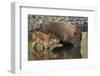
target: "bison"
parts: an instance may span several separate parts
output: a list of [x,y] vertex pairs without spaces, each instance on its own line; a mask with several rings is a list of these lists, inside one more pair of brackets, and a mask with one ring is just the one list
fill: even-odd
[[45,22],[41,27],[41,31],[43,32],[52,34],[52,35],[60,40],[60,42],[64,44],[64,46],[59,48],[55,48],[53,52],[56,53],[58,58],[60,58],[59,55],[60,54],[64,52],[65,54],[65,51],[68,55],[68,58],[81,58],[81,51],[80,53],[81,45],[81,40],[82,34],[78,26],[70,23],[60,22]]
[[75,45],[75,47],[77,43],[77,45],[77,46],[81,44],[79,44],[78,43],[82,42],[81,41],[81,39],[82,35],[78,27],[77,26],[70,23],[58,22],[45,22],[41,27],[42,32],[49,33],[50,33],[57,38],[64,42],[69,42]]

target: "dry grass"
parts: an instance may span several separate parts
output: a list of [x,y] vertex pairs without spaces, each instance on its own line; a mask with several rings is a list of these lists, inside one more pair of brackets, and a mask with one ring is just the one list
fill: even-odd
[[82,58],[88,58],[88,32],[82,32],[82,37],[81,46],[81,50]]

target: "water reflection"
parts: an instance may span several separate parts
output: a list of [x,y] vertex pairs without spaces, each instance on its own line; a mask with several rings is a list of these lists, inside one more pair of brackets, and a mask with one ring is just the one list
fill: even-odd
[[81,58],[81,52],[80,51],[81,47],[80,46],[76,46],[76,47],[73,45],[69,43],[65,44],[64,45],[64,46],[59,48],[55,48],[52,52],[53,52],[53,56],[52,59],[76,59]]

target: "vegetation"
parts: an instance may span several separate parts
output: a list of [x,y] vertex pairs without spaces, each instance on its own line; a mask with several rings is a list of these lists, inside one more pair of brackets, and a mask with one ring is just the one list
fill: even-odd
[[82,36],[81,47],[81,53],[83,58],[87,58],[88,56],[88,32],[82,32]]

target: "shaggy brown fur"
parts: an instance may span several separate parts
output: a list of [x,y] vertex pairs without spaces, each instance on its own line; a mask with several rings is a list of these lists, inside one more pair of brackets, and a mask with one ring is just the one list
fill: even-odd
[[78,42],[80,43],[81,39],[81,33],[77,27],[78,26],[73,25],[70,23],[56,22],[45,22],[44,25],[42,25],[41,29],[42,27],[42,32],[49,33],[50,33],[57,38],[64,42],[69,42],[74,44],[75,42],[75,45],[77,41]]
[[[42,24],[41,30],[42,28],[42,32],[49,33],[56,37],[57,38],[61,41],[62,44],[63,42],[64,46],[61,48],[56,48],[53,52],[58,55],[56,56],[59,58],[61,58],[61,56],[64,56],[66,52],[67,57],[65,58],[81,58],[81,51],[80,53],[81,45],[81,40],[82,34],[78,27],[77,26],[70,23],[58,22],[45,22],[43,26]],[[61,55],[62,54],[64,55]]]

